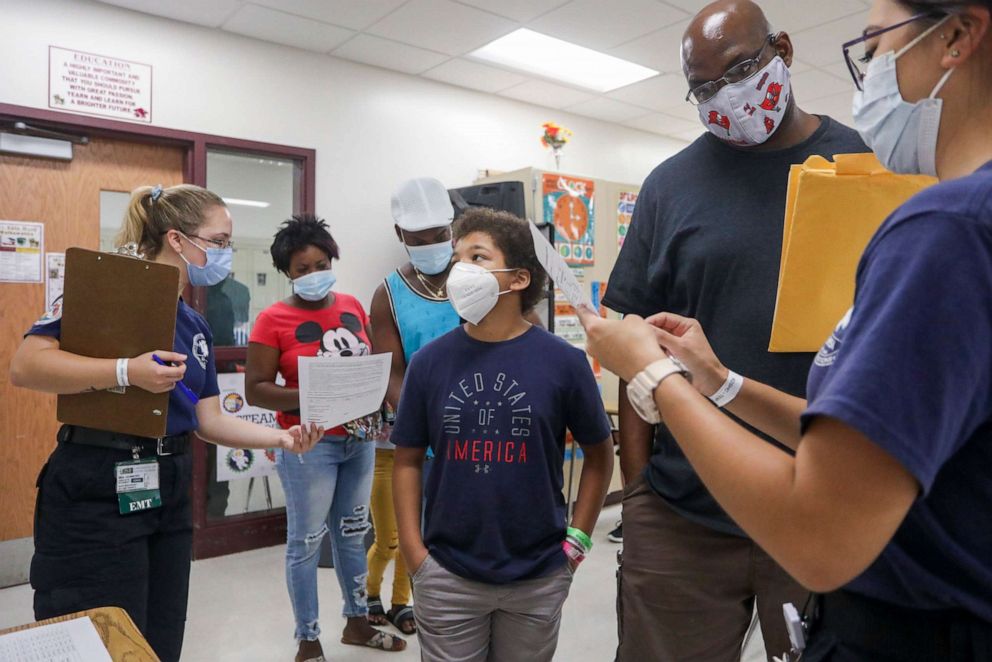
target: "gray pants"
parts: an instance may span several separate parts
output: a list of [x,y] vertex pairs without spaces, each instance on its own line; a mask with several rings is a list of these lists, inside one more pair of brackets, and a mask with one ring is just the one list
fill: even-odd
[[447,571],[429,555],[413,576],[414,609],[423,662],[551,662],[557,644],[562,607],[571,586],[572,574],[567,566],[545,577],[502,585],[493,585],[467,580]]

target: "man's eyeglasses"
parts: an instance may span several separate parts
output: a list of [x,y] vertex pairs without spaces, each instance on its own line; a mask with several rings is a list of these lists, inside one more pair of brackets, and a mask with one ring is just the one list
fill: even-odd
[[761,48],[755,56],[737,64],[727,70],[721,78],[700,85],[690,90],[686,97],[686,101],[694,105],[704,104],[711,99],[726,85],[740,82],[752,76],[760,70],[760,63],[766,48],[775,42],[776,35],[770,34]]
[[874,51],[868,52],[864,48],[861,56],[856,57],[851,54],[851,50],[860,44],[864,45],[868,42],[884,34],[925,18],[938,18],[943,14],[931,12],[924,12],[915,15],[908,19],[888,27],[864,33],[861,37],[847,42],[842,45],[843,54],[850,73],[858,90],[863,90],[863,81],[867,72],[867,68],[873,57]]
[[234,242],[230,240],[221,240],[208,238],[193,234],[187,236],[195,238],[208,243],[215,247],[223,249],[230,248],[234,249]]

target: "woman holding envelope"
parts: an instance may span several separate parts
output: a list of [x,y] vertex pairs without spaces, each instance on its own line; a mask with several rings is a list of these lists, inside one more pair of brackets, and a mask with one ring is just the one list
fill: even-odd
[[[992,477],[992,174],[992,1],[875,0],[864,34],[843,47],[858,90],[854,104],[855,126],[883,163],[896,173],[937,175],[942,182],[916,195],[888,218],[869,244],[859,264],[854,304],[815,358],[805,402],[735,374],[720,364],[696,321],[668,314],[610,322],[583,310],[590,352],[631,384],[630,396],[644,419],[662,418],[715,498],[742,528],[802,584],[823,595],[805,610],[804,634],[811,637],[802,660],[992,660]],[[716,411],[706,396],[716,396],[732,414],[795,449],[795,457],[780,452]]]
[[134,191],[117,243],[121,246],[132,244],[149,260],[179,268],[180,286],[176,300],[162,305],[178,305],[174,347],[119,360],[91,358],[61,351],[61,301],[29,330],[11,363],[10,378],[13,385],[49,393],[68,394],[122,387],[143,389],[155,393],[170,392],[166,437],[153,439],[70,425],[61,427],[57,446],[39,475],[31,578],[36,619],[40,620],[98,607],[124,607],[162,661],[174,662],[180,658],[185,625],[192,544],[192,473],[191,434],[227,446],[243,448],[278,448],[294,453],[306,453],[324,433],[316,425],[275,430],[221,414],[211,331],[205,320],[178,296],[187,284],[206,287],[224,279],[230,270],[232,219],[222,198],[198,186],[181,185],[168,188],[147,186]]
[[[295,636],[298,642],[297,662],[323,660],[318,617],[317,570],[321,541],[329,534],[338,581],[344,600],[343,614],[347,620],[341,643],[392,651],[405,650],[404,640],[373,628],[368,621],[366,582],[368,570],[364,540],[371,527],[369,508],[375,453],[373,439],[378,416],[332,428],[305,459],[279,454],[276,465],[287,499],[287,538],[286,569],[287,583],[296,621]],[[246,375],[246,397],[251,404],[277,411],[277,421],[285,429],[300,424],[299,357],[361,356],[371,354],[368,316],[359,302],[351,295],[331,291],[336,281],[331,262],[339,257],[339,250],[324,221],[311,215],[298,215],[282,224],[270,249],[275,268],[292,280],[293,294],[261,312],[250,334]],[[280,374],[286,383],[276,383]]]

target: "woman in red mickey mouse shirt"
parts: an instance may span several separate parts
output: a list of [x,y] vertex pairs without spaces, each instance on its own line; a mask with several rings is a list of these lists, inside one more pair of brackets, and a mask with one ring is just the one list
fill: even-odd
[[[367,618],[365,533],[371,528],[368,512],[375,453],[367,421],[358,421],[330,430],[303,461],[281,453],[276,463],[287,501],[287,541],[286,564],[287,583],[296,621],[297,662],[323,660],[318,621],[317,570],[320,542],[329,533],[334,555],[336,572],[344,600],[343,615],[348,619],[340,641],[346,644],[367,646],[389,651],[405,650],[405,641],[372,628]],[[358,301],[350,295],[330,292],[336,280],[331,267],[340,252],[324,221],[310,215],[298,215],[282,224],[270,249],[274,266],[293,281],[293,295],[265,309],[255,322],[249,342],[245,393],[251,404],[275,410],[281,427],[299,424],[298,357],[303,356],[357,356],[371,353],[367,314]],[[276,382],[277,373],[285,380],[284,386]]]

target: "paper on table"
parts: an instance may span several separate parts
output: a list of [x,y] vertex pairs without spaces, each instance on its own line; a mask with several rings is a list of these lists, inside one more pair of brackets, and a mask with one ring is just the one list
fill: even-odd
[[380,408],[386,393],[390,371],[391,353],[355,357],[300,357],[298,361],[301,420],[305,423],[315,423],[329,429],[375,412]]
[[89,617],[81,617],[72,620],[40,626],[0,636],[0,660],[16,660],[26,662],[112,662],[112,659]]
[[568,265],[551,244],[541,233],[534,224],[529,223],[538,260],[556,286],[560,289],[571,304],[576,307],[583,305],[592,309],[592,304],[585,292]]

